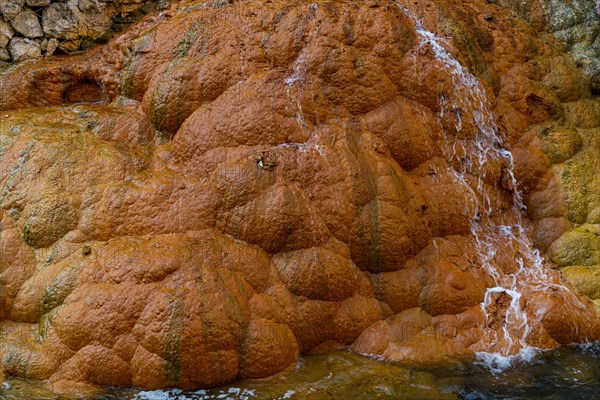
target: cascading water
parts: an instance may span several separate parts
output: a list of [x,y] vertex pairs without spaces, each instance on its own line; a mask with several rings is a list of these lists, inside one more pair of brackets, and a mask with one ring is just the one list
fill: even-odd
[[[305,50],[303,49],[298,56],[293,65],[293,73],[284,79],[285,89],[289,106],[296,109],[295,119],[300,128],[309,133],[309,138],[307,142],[303,143],[285,143],[277,147],[296,147],[301,152],[305,152],[309,149],[316,150],[322,158],[324,155],[324,149],[318,142],[318,138],[314,131],[310,129],[305,120],[301,102],[303,86],[306,82],[307,76],[307,63]],[[314,25],[307,38],[307,42],[311,42],[318,34],[318,23],[317,19],[318,7],[314,2],[309,9],[309,16]]]
[[[427,48],[432,51],[439,68],[448,74],[453,84],[453,92],[440,94],[439,124],[453,118],[454,134],[448,135],[444,129],[446,147],[444,153],[456,182],[464,187],[470,195],[469,201],[474,202],[475,213],[471,221],[471,230],[482,265],[493,280],[494,286],[487,289],[481,307],[486,319],[486,325],[483,329],[487,352],[478,353],[478,358],[494,370],[506,368],[514,357],[529,358],[535,353],[535,348],[529,344],[528,339],[534,322],[540,322],[546,311],[539,305],[524,305],[524,294],[536,291],[549,291],[569,297],[571,304],[584,307],[577,297],[557,279],[556,275],[552,273],[526,234],[523,222],[523,213],[526,209],[515,178],[512,154],[505,148],[485,90],[478,79],[454,58],[446,48],[444,39],[427,30],[417,16],[407,8],[396,2],[403,13],[414,21],[420,49]],[[487,177],[486,166],[490,163],[503,165],[502,185],[495,183],[495,190],[501,190],[500,186],[511,193],[512,209],[508,212],[498,216],[484,183]],[[493,262],[497,249],[507,244],[516,250],[515,269],[510,273],[505,272]],[[494,325],[497,318],[492,314],[503,309],[502,323]],[[472,121],[466,121],[463,115],[472,115]]]
[[[515,177],[512,153],[505,146],[492,111],[492,105],[481,82],[446,49],[446,40],[427,30],[417,16],[407,8],[396,2],[403,13],[413,20],[419,41],[414,60],[417,69],[417,51],[426,48],[431,50],[441,72],[446,72],[454,87],[453,93],[441,93],[439,97],[440,110],[437,118],[444,133],[445,144],[444,153],[450,168],[451,177],[469,193],[467,201],[474,210],[471,220],[471,232],[482,266],[492,279],[493,285],[487,289],[480,307],[487,320],[483,328],[486,351],[478,353],[478,358],[495,370],[509,366],[514,358],[527,359],[536,353],[536,349],[528,341],[533,325],[540,322],[546,311],[541,305],[525,306],[527,295],[535,291],[559,293],[568,298],[570,304],[585,308],[576,295],[561,283],[557,275],[551,271],[527,235],[523,219],[526,208]],[[300,154],[315,151],[324,158],[324,149],[319,143],[320,136],[309,127],[304,118],[301,100],[307,77],[306,55],[303,49],[294,63],[292,71],[284,80],[289,106],[295,110],[295,118],[298,125],[309,133],[309,139],[303,143],[285,143],[276,147],[295,147]],[[509,272],[503,271],[494,261],[499,249],[508,246],[516,250],[513,270]],[[512,206],[510,212],[498,213],[493,201],[491,190],[502,191],[510,192]],[[487,166],[493,164],[502,166],[502,182],[495,182],[492,188],[486,186],[486,179],[490,178]],[[317,18],[312,18],[314,26],[307,39],[308,43],[316,37],[318,28]],[[315,17],[319,9],[314,3],[309,9],[309,16]],[[449,123],[454,127],[454,133],[444,129],[444,122]],[[502,314],[498,325],[497,313]]]

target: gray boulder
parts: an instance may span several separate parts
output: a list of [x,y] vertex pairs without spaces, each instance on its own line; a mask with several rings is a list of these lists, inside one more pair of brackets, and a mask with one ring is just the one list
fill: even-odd
[[7,62],[11,60],[11,58],[10,54],[7,49],[3,48],[0,48],[0,61],[4,61]]
[[48,6],[51,2],[53,0],[26,0],[26,2],[27,6],[32,7],[44,7]]
[[29,59],[37,58],[41,57],[41,46],[36,41],[26,38],[17,37],[13,37],[9,44],[8,48],[13,62],[18,62]]
[[53,3],[43,10],[42,21],[43,31],[46,36],[51,38],[66,39],[74,39],[78,38],[79,23],[77,18],[72,9],[68,3]]
[[5,48],[8,44],[12,37],[14,36],[15,32],[11,25],[8,23],[2,20],[0,20],[0,48]]
[[26,0],[0,0],[0,13],[2,13],[5,21],[9,21],[15,18],[22,10]]
[[12,27],[18,32],[22,35],[28,38],[38,38],[43,37],[43,31],[36,13],[26,7],[22,12],[17,15],[11,22]]
[[51,56],[55,52],[59,45],[59,41],[55,38],[51,38],[50,40],[49,38],[46,48],[46,56]]

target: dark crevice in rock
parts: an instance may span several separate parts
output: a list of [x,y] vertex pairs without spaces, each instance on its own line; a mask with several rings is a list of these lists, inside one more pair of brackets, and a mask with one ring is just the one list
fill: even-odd
[[68,86],[63,93],[63,102],[67,104],[72,103],[80,103],[84,102],[89,103],[98,103],[103,102],[103,91],[101,86],[96,82],[85,79],[78,82],[75,82]]

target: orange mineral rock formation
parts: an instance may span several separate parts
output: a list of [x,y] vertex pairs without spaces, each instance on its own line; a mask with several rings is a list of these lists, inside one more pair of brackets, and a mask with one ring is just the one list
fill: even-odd
[[119,386],[196,388],[222,384],[240,378],[263,378],[287,370],[304,353],[342,347],[403,362],[438,363],[488,352],[511,356],[532,347],[549,348],[568,343],[600,340],[600,318],[589,300],[573,293],[535,248],[545,251],[570,227],[561,189],[538,133],[547,128],[570,135],[576,121],[600,121],[600,108],[590,92],[588,79],[556,41],[499,6],[483,0],[316,1],[184,1],[146,17],[109,42],[79,55],[56,57],[9,67],[0,77],[0,178],[1,186],[0,243],[0,374],[48,380],[63,388],[75,383]]

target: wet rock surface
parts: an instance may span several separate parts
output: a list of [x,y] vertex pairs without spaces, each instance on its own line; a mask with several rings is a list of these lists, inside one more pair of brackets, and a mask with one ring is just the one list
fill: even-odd
[[[584,74],[553,37],[540,33],[496,4],[444,0],[405,5],[383,0],[366,2],[182,2],[166,12],[151,14],[108,43],[83,54],[16,66],[0,76],[1,250],[0,354],[3,374],[50,380],[58,392],[89,384],[151,388],[216,386],[241,378],[263,378],[289,369],[302,353],[344,348],[417,364],[445,363],[475,356],[476,351],[518,352],[525,344],[542,348],[600,339],[600,321],[591,301],[573,294],[549,264],[537,265],[529,238],[560,265],[589,265],[598,254],[564,238],[575,222],[597,224],[590,201],[576,197],[580,186],[595,185],[594,174],[574,175],[573,191],[557,167],[585,153],[593,161],[600,113]],[[472,106],[479,101],[492,118],[495,143],[481,152],[468,152],[481,133],[482,109]],[[524,276],[520,293],[493,289],[512,276]],[[483,243],[494,227],[500,232],[493,255]],[[508,343],[501,331],[509,325],[524,343]],[[514,324],[514,306],[528,316],[528,326]],[[477,95],[464,103],[454,93],[470,96]],[[527,273],[544,273],[543,282]],[[511,158],[494,156],[510,149]],[[439,39],[424,41],[425,31]]]

